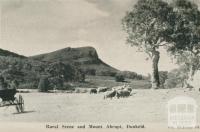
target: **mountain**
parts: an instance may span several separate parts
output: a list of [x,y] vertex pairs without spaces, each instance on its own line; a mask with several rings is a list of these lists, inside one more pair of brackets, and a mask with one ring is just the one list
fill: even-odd
[[12,57],[23,58],[27,58],[25,56],[14,53],[7,50],[4,50],[0,48],[0,56]]
[[72,64],[78,67],[82,70],[87,74],[104,75],[110,75],[114,74],[119,71],[105,63],[99,58],[96,50],[92,47],[87,47],[73,48],[69,47],[67,48],[61,49],[56,51],[44,54],[28,57],[31,59],[39,61],[52,63],[53,62],[61,62],[65,64]]
[[69,48],[71,47],[40,55],[30,57],[26,57],[6,50],[0,49],[0,75],[2,75],[9,84],[13,80],[17,80],[20,88],[37,88],[38,85],[41,78],[46,77],[50,80],[50,88],[56,87],[59,88],[68,88],[68,85],[64,82],[82,82],[85,78],[85,74],[90,75],[99,75],[114,76],[118,71],[117,69],[113,68],[105,63],[99,58],[97,53],[95,49],[91,47]]
[[142,76],[134,72],[129,72],[127,71],[123,72],[116,69],[103,62],[98,56],[97,51],[92,47],[88,47],[72,48],[68,47],[68,48],[61,49],[56,51],[44,54],[28,57],[23,56],[6,50],[0,49],[0,75],[2,75],[8,83],[15,80],[19,83],[19,87],[28,89],[31,88],[37,88],[40,80],[47,77],[50,83],[49,88],[54,88],[65,89],[71,87],[66,83],[71,82],[84,82],[85,78],[85,75],[93,75],[114,76],[119,73],[127,78],[136,79],[142,79]]

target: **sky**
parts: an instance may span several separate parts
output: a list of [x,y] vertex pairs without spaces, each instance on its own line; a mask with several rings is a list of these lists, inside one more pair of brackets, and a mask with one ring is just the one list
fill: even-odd
[[[130,10],[137,0],[0,0],[0,48],[12,51],[22,55],[29,56],[45,53],[68,47],[75,47],[92,46],[96,49],[100,58],[108,64],[120,70],[125,70],[134,71],[143,74],[151,73],[151,64],[150,60],[146,60],[146,53],[137,52],[137,49],[125,43],[126,34],[122,29],[121,19],[125,16],[126,11]],[[177,67],[166,52],[161,48],[161,56],[159,66],[159,70],[170,70]]]

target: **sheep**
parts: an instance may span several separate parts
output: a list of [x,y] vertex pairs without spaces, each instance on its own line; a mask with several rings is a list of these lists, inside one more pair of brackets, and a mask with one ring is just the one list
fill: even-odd
[[112,87],[112,90],[118,90],[116,91],[120,90],[123,90],[125,88],[122,86],[115,86],[117,87]]
[[111,99],[116,96],[117,91],[115,90],[111,90],[113,91],[107,91],[105,95],[104,94],[104,99],[109,98]]
[[117,98],[119,99],[120,97],[124,97],[122,98],[130,96],[130,93],[132,93],[128,90],[122,89],[124,90],[118,90],[116,93]]
[[94,88],[90,90],[90,94],[97,94],[97,89]]
[[128,87],[123,90],[126,90],[130,92],[132,92],[132,88]]
[[97,89],[97,93],[105,92],[109,89],[106,87],[100,87]]
[[118,90],[116,91],[121,90],[127,90],[131,92],[132,90],[132,89],[129,85],[125,84],[122,86],[117,86],[112,88],[112,90]]

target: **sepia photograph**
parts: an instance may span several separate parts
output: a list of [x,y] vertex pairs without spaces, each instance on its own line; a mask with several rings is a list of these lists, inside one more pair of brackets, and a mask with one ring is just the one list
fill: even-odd
[[7,132],[19,131],[23,132],[32,131],[52,132],[85,131],[106,131],[157,132],[183,131],[185,132],[200,131],[200,0],[0,0],[0,131]]

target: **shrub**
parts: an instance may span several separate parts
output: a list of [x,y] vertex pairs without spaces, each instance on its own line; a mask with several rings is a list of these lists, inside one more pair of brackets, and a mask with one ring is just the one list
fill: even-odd
[[159,71],[159,75],[160,83],[160,87],[164,88],[165,86],[164,87],[165,82],[168,78],[168,72],[166,71]]
[[175,88],[177,85],[176,79],[167,79],[165,82],[164,87],[169,88]]
[[65,90],[74,91],[75,90],[75,86],[71,83],[68,83],[66,82],[62,85],[64,86],[58,89],[61,90]]
[[20,83],[18,87],[18,88],[23,89],[37,89],[38,85],[38,83],[34,82],[28,82],[30,83],[26,82],[28,83]]
[[117,74],[115,77],[115,81],[118,82],[124,82],[125,80],[124,76],[120,74]]

